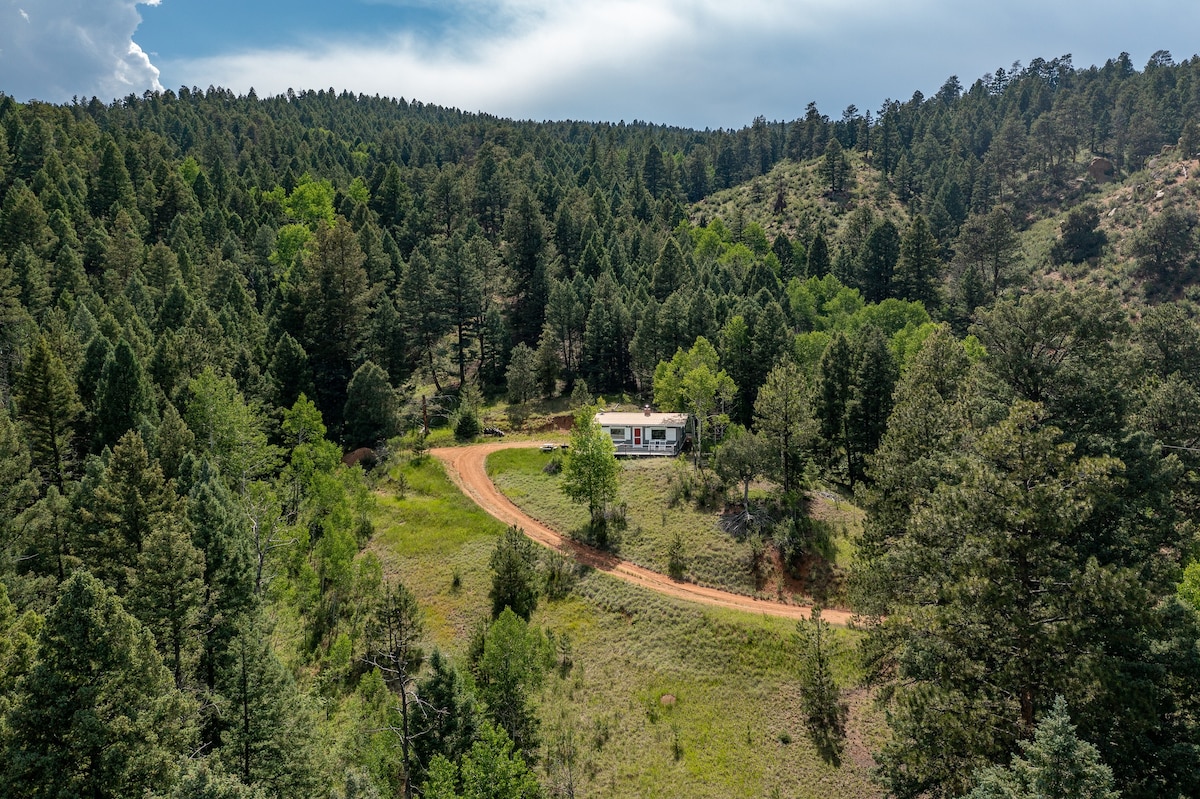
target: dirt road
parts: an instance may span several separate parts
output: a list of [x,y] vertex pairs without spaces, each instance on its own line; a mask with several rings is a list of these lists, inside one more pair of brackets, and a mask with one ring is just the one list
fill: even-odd
[[[534,447],[538,445],[530,442],[491,442],[472,446],[432,449],[431,453],[445,465],[448,476],[463,492],[489,514],[506,524],[519,526],[532,539],[542,545],[559,551],[586,565],[605,572],[617,578],[667,596],[707,605],[787,618],[809,618],[808,608],[760,599],[674,580],[667,576],[639,566],[610,554],[574,541],[529,516],[502,494],[487,475],[485,464],[488,455],[501,449]],[[833,625],[844,626],[850,621],[852,613],[826,608],[821,616]]]

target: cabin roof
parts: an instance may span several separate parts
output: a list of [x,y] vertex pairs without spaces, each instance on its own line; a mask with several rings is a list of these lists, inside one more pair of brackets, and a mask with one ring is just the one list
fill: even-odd
[[632,412],[598,412],[594,419],[603,426],[636,426],[685,427],[688,422],[689,415],[685,413],[658,413]]

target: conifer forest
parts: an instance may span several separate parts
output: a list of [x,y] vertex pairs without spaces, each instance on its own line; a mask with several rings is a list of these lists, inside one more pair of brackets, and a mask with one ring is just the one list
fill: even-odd
[[[582,542],[637,561],[639,529],[667,528],[668,512],[624,526],[637,500],[608,473],[608,443],[589,422],[595,406],[687,412],[696,418],[694,445],[670,471],[675,502],[694,503],[714,534],[797,578],[794,600],[825,611],[769,635],[719,613],[689,629],[686,650],[724,652],[749,693],[756,672],[784,673],[795,721],[785,732],[734,734],[782,770],[761,796],[831,796],[786,763],[808,753],[816,769],[861,775],[855,795],[877,797],[1200,797],[1200,61],[1159,52],[1141,67],[1123,53],[1096,67],[1040,58],[868,110],[826,115],[812,103],[791,121],[752,120],[742,129],[692,130],[640,122],[518,121],[401,99],[308,90],[270,97],[197,87],[57,105],[0,96],[0,797],[410,798],[711,795],[689,759],[723,743],[681,720],[697,694],[626,696],[626,704],[661,745],[664,778],[654,787],[623,771],[617,747],[634,722],[582,700],[598,681],[620,683],[618,658],[651,657],[639,631],[677,618],[653,603],[499,525],[471,560],[415,570],[406,558],[483,523],[416,511],[418,498],[441,490],[458,515],[478,512],[444,476],[429,447],[560,435],[576,422],[570,450],[528,478],[577,487]],[[682,530],[646,556],[677,580],[729,586],[701,574],[707,552]],[[837,559],[817,507],[858,513]],[[606,617],[609,656],[563,619]],[[740,689],[715,667],[697,677],[734,704]],[[828,621],[834,609],[855,614],[849,631]]]

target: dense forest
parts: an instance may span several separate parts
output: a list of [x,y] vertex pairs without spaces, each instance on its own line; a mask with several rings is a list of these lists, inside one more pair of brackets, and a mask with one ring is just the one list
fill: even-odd
[[[876,757],[880,782],[893,796],[1034,796],[1038,757],[1069,757],[1077,796],[1200,796],[1200,571],[1195,558],[1200,427],[1199,165],[1200,57],[1179,63],[1160,51],[1139,71],[1124,54],[1099,67],[1075,68],[1069,56],[998,69],[967,86],[951,77],[937,93],[829,118],[811,104],[797,120],[702,132],[639,123],[521,122],[395,99],[309,90],[266,99],[208,87],[58,105],[0,102],[0,796],[539,796],[537,724],[527,698],[555,646],[527,623],[535,598],[505,589],[528,579],[530,544],[509,534],[495,550],[495,611],[461,662],[423,651],[416,601],[371,555],[373,477],[341,456],[368,446],[383,460],[428,419],[471,439],[490,402],[598,395],[697,413],[701,448],[731,488],[764,475],[777,487],[781,549],[795,559],[812,546],[803,516],[805,490],[819,483],[857,501],[868,516],[844,599],[864,617],[860,654],[891,731]],[[437,712],[414,715],[410,695]]]

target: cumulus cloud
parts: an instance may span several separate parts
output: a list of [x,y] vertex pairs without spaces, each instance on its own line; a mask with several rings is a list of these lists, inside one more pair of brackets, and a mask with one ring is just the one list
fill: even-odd
[[131,37],[141,21],[136,5],[157,5],[161,0],[18,0],[0,0],[0,91],[22,100],[35,99],[58,102],[94,95],[106,100],[159,87],[159,70]]
[[[521,118],[640,119],[701,127],[742,125],[760,113],[772,119],[795,119],[812,99],[834,117],[849,103],[875,110],[886,96],[905,100],[917,87],[931,94],[953,73],[966,83],[1015,59],[1075,54],[1075,64],[1084,66],[1128,50],[1141,60],[1170,41],[1150,41],[1165,34],[1187,45],[1187,34],[1200,20],[1200,11],[1169,0],[1145,0],[1134,6],[1114,0],[1065,0],[1056,6],[1040,0],[1012,0],[1004,6],[964,4],[950,0],[721,0],[442,0],[437,7],[451,12],[451,23],[435,31],[382,32],[336,41],[314,38],[290,48],[237,52],[163,64],[186,85],[222,85],[242,92],[253,86],[261,94],[325,87],[411,98]],[[431,0],[361,0],[373,4],[428,8]]]

